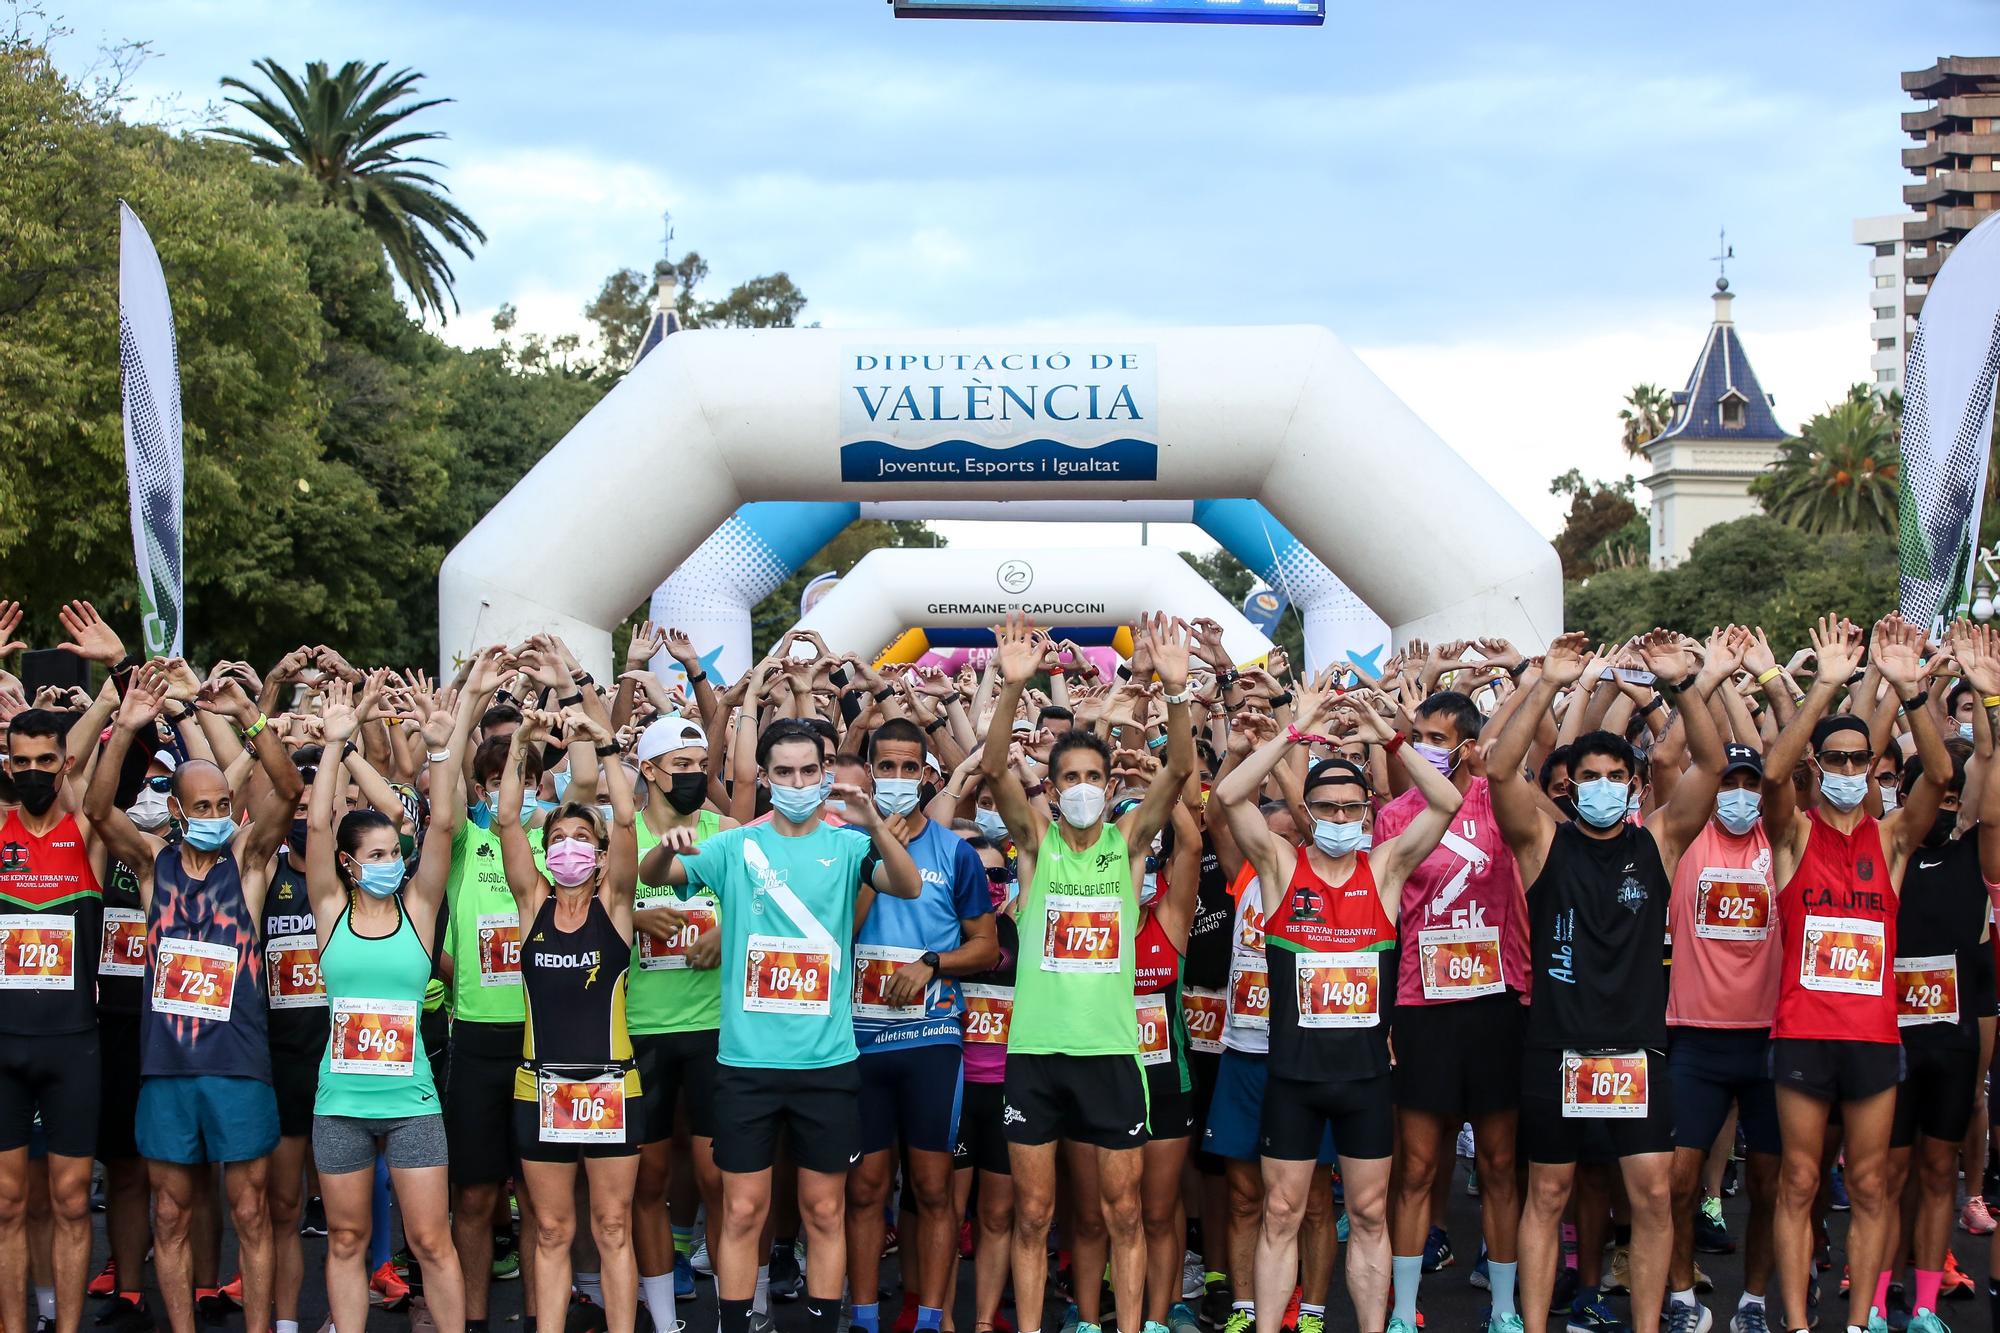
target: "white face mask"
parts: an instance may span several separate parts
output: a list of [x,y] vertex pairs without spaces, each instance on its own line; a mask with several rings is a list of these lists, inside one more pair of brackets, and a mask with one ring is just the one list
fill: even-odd
[[1059,796],[1059,806],[1063,819],[1072,826],[1080,829],[1094,826],[1102,816],[1108,796],[1104,788],[1093,784],[1079,783],[1064,790]]
[[168,823],[169,815],[166,793],[145,786],[140,792],[127,813],[138,828],[150,832],[160,829]]

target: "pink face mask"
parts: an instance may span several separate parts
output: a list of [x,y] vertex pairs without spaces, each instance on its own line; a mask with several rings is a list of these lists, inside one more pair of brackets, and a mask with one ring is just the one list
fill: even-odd
[[575,837],[555,841],[547,850],[546,864],[555,881],[564,887],[576,887],[588,881],[597,870],[600,851],[591,843]]

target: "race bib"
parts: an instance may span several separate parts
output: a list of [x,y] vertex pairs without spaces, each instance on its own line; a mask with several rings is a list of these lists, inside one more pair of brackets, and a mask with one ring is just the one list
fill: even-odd
[[316,936],[309,934],[297,934],[271,938],[266,943],[268,1005],[273,1009],[325,1007],[327,1003],[320,972]]
[[1431,1001],[1454,1001],[1501,993],[1505,988],[1501,962],[1500,933],[1498,927],[1464,929],[1429,929],[1418,932],[1418,959],[1423,996]]
[[714,901],[704,896],[685,901],[670,898],[638,903],[640,911],[650,907],[671,906],[685,913],[688,921],[663,940],[640,932],[640,965],[642,970],[685,970],[689,968],[688,951],[702,935],[716,929],[719,921]]
[[1295,956],[1295,985],[1299,1026],[1308,1029],[1363,1028],[1379,1024],[1379,961],[1377,953],[1335,953],[1301,953]]
[[1170,1028],[1168,1018],[1167,997],[1163,992],[1134,996],[1140,1056],[1143,1064],[1149,1066],[1171,1062],[1172,1057]]
[[1085,896],[1049,894],[1045,899],[1045,934],[1040,967],[1047,972],[1104,973],[1118,971],[1122,955],[1121,922],[1122,898],[1115,896]]
[[333,1073],[408,1077],[413,1073],[419,1003],[412,1001],[336,998],[331,1001],[331,1029],[329,1049],[329,1070]]
[[108,907],[104,909],[98,970],[100,975],[128,977],[143,976],[146,957],[146,921],[144,912],[136,909]]
[[1012,986],[975,983],[965,983],[962,987],[966,1008],[964,1020],[964,1040],[970,1044],[1005,1046],[1008,1040],[1014,991]]
[[831,1013],[833,960],[830,949],[797,939],[752,934],[747,940],[743,1003],[745,1011],[826,1015]]
[[156,1012],[227,1022],[230,1018],[239,961],[235,949],[227,945],[162,936],[157,944],[151,1005]]
[[1934,956],[1898,957],[1894,961],[1898,1027],[1939,1023],[1956,1023],[1959,1019],[1957,966],[1955,953]]
[[1567,1049],[1563,1056],[1562,1116],[1568,1118],[1615,1119],[1644,1119],[1648,1113],[1648,1061],[1646,1051],[1587,1054]]
[[1874,995],[1882,995],[1887,962],[1884,925],[1876,920],[1806,916],[1800,963],[1800,984],[1808,990]]
[[520,986],[520,935],[518,914],[514,913],[481,914],[477,919],[478,953],[481,986]]
[[75,986],[75,918],[52,914],[0,914],[0,989],[69,990]]
[[1260,1030],[1269,1030],[1270,989],[1267,970],[1233,965],[1230,980],[1228,1015],[1230,1025]]
[[885,1020],[905,1020],[922,1018],[927,1008],[923,995],[915,1003],[901,1005],[890,1002],[887,992],[888,984],[899,968],[922,957],[922,950],[872,944],[856,944],[853,950],[855,981],[853,996],[853,1013],[858,1018]]
[[1184,987],[1181,996],[1183,1018],[1191,1050],[1217,1055],[1223,1050],[1222,1033],[1227,1007],[1227,998],[1223,991]]
[[1706,867],[1701,872],[1696,885],[1695,910],[1696,935],[1700,938],[1722,940],[1759,941],[1768,936],[1772,909],[1770,888],[1755,871],[1722,867]]
[[625,1141],[626,1107],[623,1074],[613,1069],[598,1072],[544,1070],[538,1074],[539,1140],[546,1143],[619,1143]]

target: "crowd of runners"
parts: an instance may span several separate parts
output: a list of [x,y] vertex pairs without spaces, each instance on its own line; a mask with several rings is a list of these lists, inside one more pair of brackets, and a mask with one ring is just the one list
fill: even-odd
[[[1229,661],[1213,623],[1149,616],[1114,679],[1074,645],[1011,616],[977,671],[885,667],[797,633],[726,689],[677,631],[641,625],[616,680],[596,680],[554,636],[482,649],[444,681],[304,645],[268,669],[139,655],[85,602],[58,614],[96,689],[0,687],[0,1313],[13,1333],[34,1299],[42,1328],[194,1331],[203,1314],[240,1309],[245,1333],[362,1332],[372,1305],[419,1299],[439,1333],[487,1332],[493,1281],[523,1283],[526,1332],[558,1333],[584,1304],[611,1333],[673,1329],[705,1280],[723,1333],[769,1328],[771,1299],[800,1301],[806,1329],[1221,1333],[1416,1333],[1423,1275],[1455,1260],[1442,1222],[1454,1155],[1471,1156],[1481,1222],[1473,1279],[1490,1294],[1487,1333],[1709,1333],[1838,1326],[1940,1333],[1939,1298],[1969,1284],[1949,1252],[1955,1228],[1982,1237],[1996,1000],[1992,901],[2000,896],[2000,634],[1963,622],[1936,639],[1892,616],[1866,628],[1829,614],[1785,657],[1752,626],[1598,646],[1565,634],[1531,657],[1503,640],[1408,645],[1377,673],[1343,661],[1316,675]],[[302,1310],[302,1229],[326,1235],[326,1310]],[[1742,1291],[1711,1295],[1696,1254],[1742,1250]],[[0,658],[17,652],[21,607],[0,602]],[[1723,1225],[1725,1176],[1748,1195],[1748,1222]],[[1830,1248],[1827,1211],[1852,1207],[1842,1248]],[[92,1254],[95,1180],[110,1252]],[[219,1271],[225,1220],[239,1271]]]

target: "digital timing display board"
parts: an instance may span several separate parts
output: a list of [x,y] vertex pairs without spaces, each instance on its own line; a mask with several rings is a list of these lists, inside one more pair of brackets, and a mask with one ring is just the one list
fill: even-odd
[[1024,20],[1057,20],[1322,25],[1325,18],[1325,0],[891,0],[897,17]]

